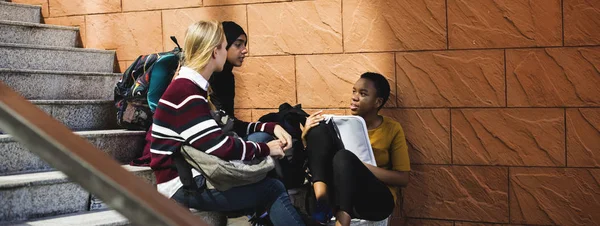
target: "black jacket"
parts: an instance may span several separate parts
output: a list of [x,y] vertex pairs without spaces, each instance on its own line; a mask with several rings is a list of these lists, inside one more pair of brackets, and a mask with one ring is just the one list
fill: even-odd
[[234,109],[235,87],[235,79],[233,73],[232,74],[233,66],[228,62],[226,62],[222,71],[213,73],[210,78],[209,83],[212,88],[213,93],[210,97],[218,99],[216,100],[220,105],[220,109],[224,110],[229,116],[234,117]]

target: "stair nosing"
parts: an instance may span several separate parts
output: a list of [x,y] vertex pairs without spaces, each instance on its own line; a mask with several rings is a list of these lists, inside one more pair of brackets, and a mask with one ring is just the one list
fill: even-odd
[[48,24],[35,23],[19,21],[1,20],[0,19],[0,24],[15,26],[35,27],[40,28],[57,29],[62,30],[66,30],[79,31],[79,28],[77,27],[68,26],[64,26]]
[[[117,211],[113,210],[101,210],[99,211],[90,211],[74,213],[63,215],[57,215],[38,219],[34,219],[22,222],[15,222],[17,226],[24,226],[34,224],[40,224],[41,223],[55,225],[62,222],[53,223],[52,221],[60,221],[66,219],[73,222],[77,222],[82,223],[77,219],[81,219],[83,220],[88,218],[92,215],[98,215],[102,216],[102,219],[108,219],[108,223],[112,224],[121,222],[126,223],[130,221],[122,215]],[[84,223],[89,223],[88,221]]]
[[[48,171],[46,172],[29,173],[21,174],[17,174],[4,176],[0,176],[0,190],[4,190],[12,188],[17,188],[30,186],[51,184],[66,183],[72,183],[65,174],[59,171]],[[145,167],[125,165],[120,165],[129,172],[136,172],[151,171],[151,167]]]
[[34,8],[42,10],[41,9],[42,7],[38,5],[34,5],[24,4],[10,2],[0,1],[0,5],[5,4],[3,5],[8,5],[20,7],[29,8]]
[[98,99],[94,99],[74,100],[65,99],[61,100],[57,100],[29,100],[30,102],[35,104],[52,105],[79,105],[98,104],[114,104],[114,100]]
[[[104,130],[98,130],[78,131],[74,131],[75,134],[85,138],[102,137],[107,137],[130,136],[137,136],[146,134],[146,131],[137,130],[115,129],[108,129]],[[4,134],[0,135],[0,143],[14,142],[18,142],[9,134]]]
[[123,74],[121,73],[97,72],[87,72],[69,71],[65,71],[45,70],[23,69],[22,69],[0,68],[0,73],[9,72],[21,73],[38,74],[46,74],[63,75],[67,75],[88,76],[120,76]]
[[82,52],[100,53],[103,54],[114,54],[117,52],[114,50],[108,50],[92,49],[88,48],[66,47],[59,47],[53,46],[35,45],[26,44],[4,43],[0,43],[0,48],[2,47],[17,48],[38,49],[53,50],[61,51]]

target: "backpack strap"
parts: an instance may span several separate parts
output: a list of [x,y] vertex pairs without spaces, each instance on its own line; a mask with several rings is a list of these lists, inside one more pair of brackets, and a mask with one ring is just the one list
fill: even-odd
[[176,47],[177,45],[176,50],[178,50],[180,53],[182,49],[179,44],[175,36],[170,36],[170,38],[176,45]]
[[181,151],[173,153],[173,157],[174,165],[179,175],[179,178],[183,185],[183,188],[186,196],[197,192],[201,190],[198,186],[194,178],[192,173],[192,169],[191,165],[187,163],[182,154]]

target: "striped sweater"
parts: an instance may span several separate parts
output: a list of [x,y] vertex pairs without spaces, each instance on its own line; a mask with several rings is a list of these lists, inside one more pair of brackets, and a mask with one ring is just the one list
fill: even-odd
[[[207,100],[208,81],[195,71],[186,67],[182,67],[178,77],[172,81],[158,103],[153,119],[151,145],[151,161],[150,165],[154,171],[158,183],[157,187],[160,192],[170,197],[182,186],[177,171],[172,167],[174,162],[171,156],[174,152],[178,152],[183,144],[188,144],[197,149],[225,160],[250,160],[256,157],[268,156],[270,151],[266,143],[258,143],[247,141],[224,134],[210,114],[210,107]],[[249,123],[236,120],[234,130],[240,137],[244,137],[249,133],[261,131],[273,134],[275,123]]]

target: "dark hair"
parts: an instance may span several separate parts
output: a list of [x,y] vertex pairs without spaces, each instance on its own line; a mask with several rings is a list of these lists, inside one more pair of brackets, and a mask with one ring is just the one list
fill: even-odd
[[231,45],[235,42],[238,37],[242,35],[246,35],[246,34],[242,27],[236,23],[232,21],[223,21],[222,23],[224,32],[228,43],[226,47],[227,51]]
[[363,74],[362,73],[361,77],[370,81],[373,82],[374,85],[376,89],[376,96],[383,99],[382,105],[377,109],[379,110],[383,107],[389,98],[390,94],[390,87],[389,83],[386,78],[382,75],[378,73],[371,72],[367,72]]

